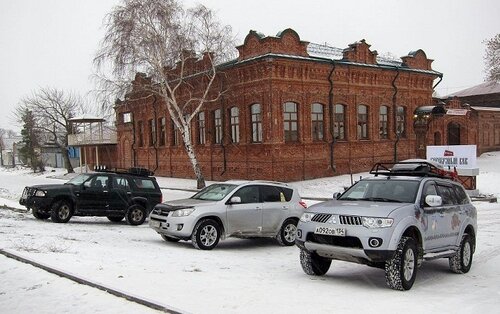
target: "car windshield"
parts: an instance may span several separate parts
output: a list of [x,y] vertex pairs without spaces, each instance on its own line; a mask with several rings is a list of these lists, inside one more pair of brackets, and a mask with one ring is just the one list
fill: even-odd
[[227,184],[214,184],[205,188],[191,197],[193,199],[204,200],[217,201],[221,200],[237,187],[237,185]]
[[411,181],[387,179],[388,180],[373,180],[359,181],[345,192],[338,200],[360,200],[382,202],[415,203],[415,200],[419,185],[419,181]]
[[73,178],[67,182],[66,183],[66,184],[79,185],[81,184],[90,177],[90,174],[81,174]]

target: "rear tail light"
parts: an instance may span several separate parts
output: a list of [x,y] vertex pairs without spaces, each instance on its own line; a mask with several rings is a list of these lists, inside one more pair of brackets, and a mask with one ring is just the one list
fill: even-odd
[[299,201],[299,203],[302,207],[306,209],[307,208],[307,204],[303,201]]

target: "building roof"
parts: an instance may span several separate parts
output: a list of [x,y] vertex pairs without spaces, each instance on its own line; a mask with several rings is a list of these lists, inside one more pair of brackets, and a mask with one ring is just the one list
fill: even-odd
[[494,94],[499,93],[500,95],[500,83],[494,82],[495,81],[490,81],[459,91],[449,95],[448,97],[464,97],[477,95]]
[[76,117],[69,119],[69,121],[79,123],[87,123],[98,122],[102,122],[106,121],[104,118],[100,117],[93,116],[86,114],[83,115],[78,117]]
[[485,111],[500,112],[500,108],[496,107],[487,107],[475,106],[471,106],[471,108],[477,111]]

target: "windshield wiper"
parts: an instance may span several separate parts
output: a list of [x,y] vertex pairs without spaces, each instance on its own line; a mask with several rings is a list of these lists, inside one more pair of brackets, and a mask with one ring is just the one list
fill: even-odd
[[371,201],[387,202],[391,202],[402,203],[402,201],[393,199],[377,197],[372,197],[368,198],[362,198],[358,200]]

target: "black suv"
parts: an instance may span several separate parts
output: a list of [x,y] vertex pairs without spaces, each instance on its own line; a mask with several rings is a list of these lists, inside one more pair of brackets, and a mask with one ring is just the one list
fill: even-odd
[[162,201],[162,194],[152,172],[146,169],[138,168],[131,168],[127,170],[103,170],[96,172],[81,174],[63,184],[40,185],[25,187],[19,203],[32,210],[34,217],[44,220],[50,218],[55,222],[60,223],[68,222],[72,216],[106,216],[110,221],[118,222],[125,218],[130,225],[139,225],[143,223],[153,207]]

